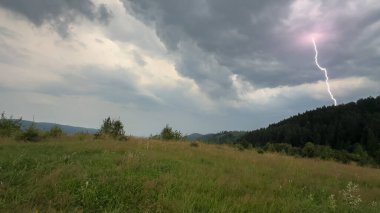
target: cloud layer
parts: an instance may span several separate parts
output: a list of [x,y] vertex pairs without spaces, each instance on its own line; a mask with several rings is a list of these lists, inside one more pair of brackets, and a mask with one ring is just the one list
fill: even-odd
[[[354,1],[308,1],[304,0],[292,1],[253,1],[201,0],[189,2],[184,0],[169,1],[165,0],[152,1],[146,0],[123,0],[127,11],[132,10],[136,16],[146,23],[155,27],[157,34],[167,47],[180,58],[177,63],[179,73],[194,79],[206,90],[216,83],[227,90],[231,90],[231,82],[227,83],[228,75],[237,74],[256,87],[273,87],[315,82],[322,76],[315,69],[314,64],[310,63],[313,55],[311,40],[304,44],[304,36],[312,33],[323,34],[324,38],[321,45],[323,55],[323,64],[332,70],[331,75],[336,78],[358,75],[366,75],[379,79],[378,64],[379,53],[376,47],[379,42],[376,35],[380,33],[379,12],[380,7],[377,1],[358,2]],[[209,73],[211,67],[215,82],[204,83],[204,73]]]
[[38,0],[34,1],[26,0],[0,0],[0,5],[5,8],[10,10],[26,18],[38,27],[46,23],[50,24],[60,35],[66,37],[69,33],[69,29],[73,22],[78,18],[85,18],[94,21],[98,21],[101,23],[108,23],[113,15],[111,13],[105,5],[104,3],[97,6],[90,0]]
[[320,64],[330,71],[331,87],[340,104],[362,97],[379,95],[380,65],[380,14],[380,3],[375,0],[360,1],[324,0],[269,1],[185,0],[42,0],[0,0],[0,100],[0,110],[30,119],[33,115],[41,120],[94,127],[106,116],[119,117],[127,123],[127,131],[133,134],[146,135],[157,132],[167,123],[186,133],[199,132],[204,133],[225,130],[244,130],[257,128],[299,112],[331,103],[324,84],[323,75],[313,63],[314,52],[310,36],[316,37],[320,53]]

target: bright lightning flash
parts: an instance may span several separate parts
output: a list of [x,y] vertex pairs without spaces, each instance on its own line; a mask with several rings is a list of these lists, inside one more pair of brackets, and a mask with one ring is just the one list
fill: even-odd
[[329,81],[328,83],[329,79],[327,69],[320,66],[318,62],[318,51],[316,43],[314,37],[312,39],[314,47],[315,53],[315,63],[320,70],[324,72],[325,77],[325,81],[327,88],[328,94],[329,92],[330,97],[333,101],[334,102],[334,106],[338,105],[337,104],[337,102],[332,93],[330,88]]

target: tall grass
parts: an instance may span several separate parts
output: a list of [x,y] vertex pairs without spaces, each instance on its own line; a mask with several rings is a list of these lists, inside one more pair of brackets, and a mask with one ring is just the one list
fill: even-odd
[[272,153],[259,154],[254,150],[240,151],[232,147],[221,145],[210,145],[199,143],[195,147],[186,142],[166,142],[133,138],[125,142],[106,140],[96,140],[84,134],[71,137],[63,137],[46,142],[34,143],[16,142],[10,139],[0,139],[0,212],[54,212],[58,211],[71,212],[246,212],[380,212],[380,170],[311,159],[296,158]]

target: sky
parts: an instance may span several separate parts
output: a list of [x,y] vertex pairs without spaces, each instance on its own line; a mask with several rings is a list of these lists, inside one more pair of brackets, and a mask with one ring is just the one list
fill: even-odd
[[281,1],[241,0],[69,0],[0,0],[0,111],[24,119],[96,128],[100,127],[102,120],[108,116],[123,121],[127,134],[142,136],[159,133],[166,123],[185,134],[218,132],[225,130],[253,130],[302,112],[334,104],[327,93],[323,74],[315,65],[312,38],[316,40],[319,52],[319,64],[328,69],[331,89],[339,105],[370,96],[377,97],[380,93],[380,0],[285,0]]

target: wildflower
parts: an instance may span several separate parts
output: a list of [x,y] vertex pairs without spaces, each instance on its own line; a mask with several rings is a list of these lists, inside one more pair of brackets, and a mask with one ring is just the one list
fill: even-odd
[[336,195],[332,194],[328,197],[328,205],[330,209],[335,210],[336,208],[336,203],[335,196]]
[[362,201],[360,196],[359,193],[358,185],[353,183],[351,181],[347,184],[346,189],[343,190],[342,193],[344,201],[349,205],[353,207],[357,207]]

